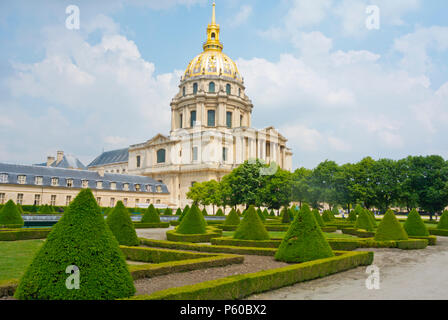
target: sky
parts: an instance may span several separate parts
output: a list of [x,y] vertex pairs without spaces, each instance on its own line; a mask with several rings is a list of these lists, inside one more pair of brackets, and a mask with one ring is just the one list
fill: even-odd
[[[253,103],[252,125],[259,129],[274,125],[287,140],[293,152],[293,169],[300,167],[313,168],[322,161],[333,160],[340,164],[358,161],[365,157],[398,159],[411,155],[439,155],[448,158],[448,1],[441,0],[216,0],[216,18],[221,27],[220,39],[224,45],[224,52],[235,60],[245,82],[247,94]],[[76,156],[86,165],[103,151],[121,148],[146,141],[158,133],[170,134],[170,102],[178,90],[180,78],[191,59],[201,52],[207,25],[211,20],[211,0],[100,0],[92,1],[38,0],[0,1],[0,162],[30,164],[43,162],[59,149]],[[79,28],[73,28],[72,11],[65,12],[70,4],[79,8]]]

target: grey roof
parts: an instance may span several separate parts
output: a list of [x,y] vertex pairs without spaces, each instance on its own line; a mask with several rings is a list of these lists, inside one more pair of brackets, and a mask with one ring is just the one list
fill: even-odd
[[[86,169],[85,165],[77,158],[71,155],[68,155],[68,154],[63,156],[62,160],[60,162],[54,161],[54,162],[50,164],[50,167],[64,168],[71,169]],[[38,164],[33,164],[36,166],[47,166],[47,163],[40,163]]]
[[161,186],[161,193],[169,193],[168,189],[166,185],[146,176],[127,175],[119,174],[105,173],[102,178],[97,171],[58,168],[32,165],[20,165],[0,163],[0,175],[7,174],[7,181],[3,182],[0,176],[0,183],[18,184],[18,175],[26,175],[26,180],[25,185],[35,185],[35,177],[43,177],[41,185],[51,187],[51,178],[58,178],[59,182],[58,187],[65,187],[68,179],[73,179],[73,188],[82,188],[82,180],[87,180],[89,189],[97,189],[96,181],[103,181],[101,190],[110,190],[110,185],[113,181],[117,184],[115,190],[124,191],[124,184],[128,183],[129,191],[135,192],[136,185],[140,185],[140,192],[157,192],[157,187]]
[[124,148],[126,149],[121,149],[104,152],[92,161],[87,167],[92,167],[116,163],[127,162],[128,160],[129,155],[128,148]]

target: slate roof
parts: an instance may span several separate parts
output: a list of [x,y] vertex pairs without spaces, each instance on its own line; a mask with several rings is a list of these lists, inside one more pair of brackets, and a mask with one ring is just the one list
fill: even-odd
[[126,191],[136,192],[136,185],[140,185],[140,192],[144,193],[151,192],[157,193],[157,187],[161,186],[161,193],[169,193],[167,186],[151,178],[142,176],[106,173],[101,177],[98,172],[86,170],[58,168],[34,165],[20,165],[0,163],[0,184],[14,184],[19,185],[18,180],[18,175],[26,175],[26,180],[25,185],[35,185],[35,177],[43,177],[42,186],[51,187],[51,178],[58,178],[59,182],[58,187],[65,187],[68,179],[73,179],[73,188],[82,188],[82,181],[87,179],[89,188],[93,189],[97,189],[97,181],[103,181],[101,190],[111,190],[110,186],[112,182],[116,182],[116,190],[124,191],[124,184],[128,183],[130,188]]
[[103,165],[117,163],[126,162],[128,161],[129,153],[128,148],[124,148],[126,149],[120,149],[104,152],[92,161],[87,167],[94,167]]
[[[50,167],[64,168],[71,169],[69,168],[76,169],[86,169],[86,166],[77,158],[71,155],[66,154],[68,155],[64,155],[62,159],[59,163],[55,160],[54,162],[50,164]],[[33,164],[36,166],[47,166],[47,162],[43,162],[45,163]]]

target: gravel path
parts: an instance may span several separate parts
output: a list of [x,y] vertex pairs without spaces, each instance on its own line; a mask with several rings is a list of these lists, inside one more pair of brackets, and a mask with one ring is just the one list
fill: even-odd
[[194,284],[210,280],[222,278],[229,276],[254,272],[287,266],[289,264],[275,261],[273,257],[246,255],[243,264],[238,264],[221,267],[172,274],[146,279],[141,279],[134,281],[135,286],[137,290],[137,295],[146,294],[150,294],[160,290]]
[[366,272],[366,267],[361,267],[320,279],[302,283],[261,294],[251,296],[247,299],[298,300],[306,299],[319,300],[353,299],[362,300],[375,300],[379,299],[392,300],[399,299],[414,300],[418,299],[425,300],[448,299],[448,274],[446,270],[448,266],[448,237],[438,237],[437,246],[430,246],[423,250],[373,249],[368,250],[376,252],[373,264],[380,268],[380,290],[367,290],[365,282],[369,275]]
[[166,231],[171,230],[172,230],[176,227],[171,226],[168,228],[146,229],[136,229],[136,230],[138,237],[157,240],[166,240]]

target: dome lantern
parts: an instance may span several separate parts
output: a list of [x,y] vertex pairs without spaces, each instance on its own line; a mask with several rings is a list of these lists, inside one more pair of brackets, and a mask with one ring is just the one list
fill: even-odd
[[211,50],[215,50],[222,51],[223,47],[222,43],[219,40],[220,27],[216,22],[215,7],[215,3],[213,3],[212,19],[211,24],[208,25],[207,30],[207,40],[203,45],[203,47],[204,51]]

